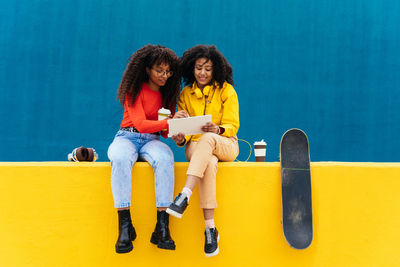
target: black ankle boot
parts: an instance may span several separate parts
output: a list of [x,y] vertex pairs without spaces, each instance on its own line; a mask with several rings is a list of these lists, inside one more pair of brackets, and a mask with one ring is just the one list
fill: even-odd
[[157,245],[159,249],[160,248],[164,249],[175,250],[175,244],[173,240],[171,238],[169,228],[169,214],[166,213],[166,211],[157,211],[157,223],[154,231],[151,238],[150,242]]
[[134,241],[136,237],[136,233],[131,221],[130,211],[128,210],[120,210],[119,212],[118,210],[119,224],[119,236],[117,241],[115,247],[117,253],[125,253],[130,252],[133,248],[132,241]]

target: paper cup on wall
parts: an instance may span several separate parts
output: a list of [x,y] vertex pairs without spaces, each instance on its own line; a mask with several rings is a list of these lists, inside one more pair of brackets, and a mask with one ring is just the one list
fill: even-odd
[[265,162],[266,152],[266,148],[267,144],[263,141],[265,140],[261,140],[254,143],[254,150],[256,162]]

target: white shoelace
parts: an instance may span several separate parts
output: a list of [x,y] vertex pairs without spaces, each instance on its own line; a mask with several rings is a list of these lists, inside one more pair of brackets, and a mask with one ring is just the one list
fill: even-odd
[[206,228],[206,240],[207,244],[211,244],[212,243],[211,236],[211,232],[209,228]]
[[176,205],[178,206],[182,205],[181,204],[184,200],[186,196],[184,193],[182,193],[179,198],[176,202]]

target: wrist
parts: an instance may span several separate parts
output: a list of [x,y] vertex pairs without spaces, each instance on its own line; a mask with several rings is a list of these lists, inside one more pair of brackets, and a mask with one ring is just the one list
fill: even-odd
[[184,146],[186,142],[186,139],[183,139],[183,141],[179,143],[176,144],[179,146]]

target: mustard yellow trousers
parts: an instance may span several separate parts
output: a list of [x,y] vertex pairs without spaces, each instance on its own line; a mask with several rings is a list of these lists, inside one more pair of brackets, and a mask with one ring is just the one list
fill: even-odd
[[211,209],[217,208],[216,193],[216,177],[218,166],[218,161],[227,161],[225,162],[233,161],[237,156],[239,152],[237,137],[226,137],[213,133],[206,133],[197,141],[190,141],[185,148],[185,154],[188,161],[190,161],[189,166],[187,171],[187,175],[193,175],[200,178],[199,186],[200,200],[200,208]]

